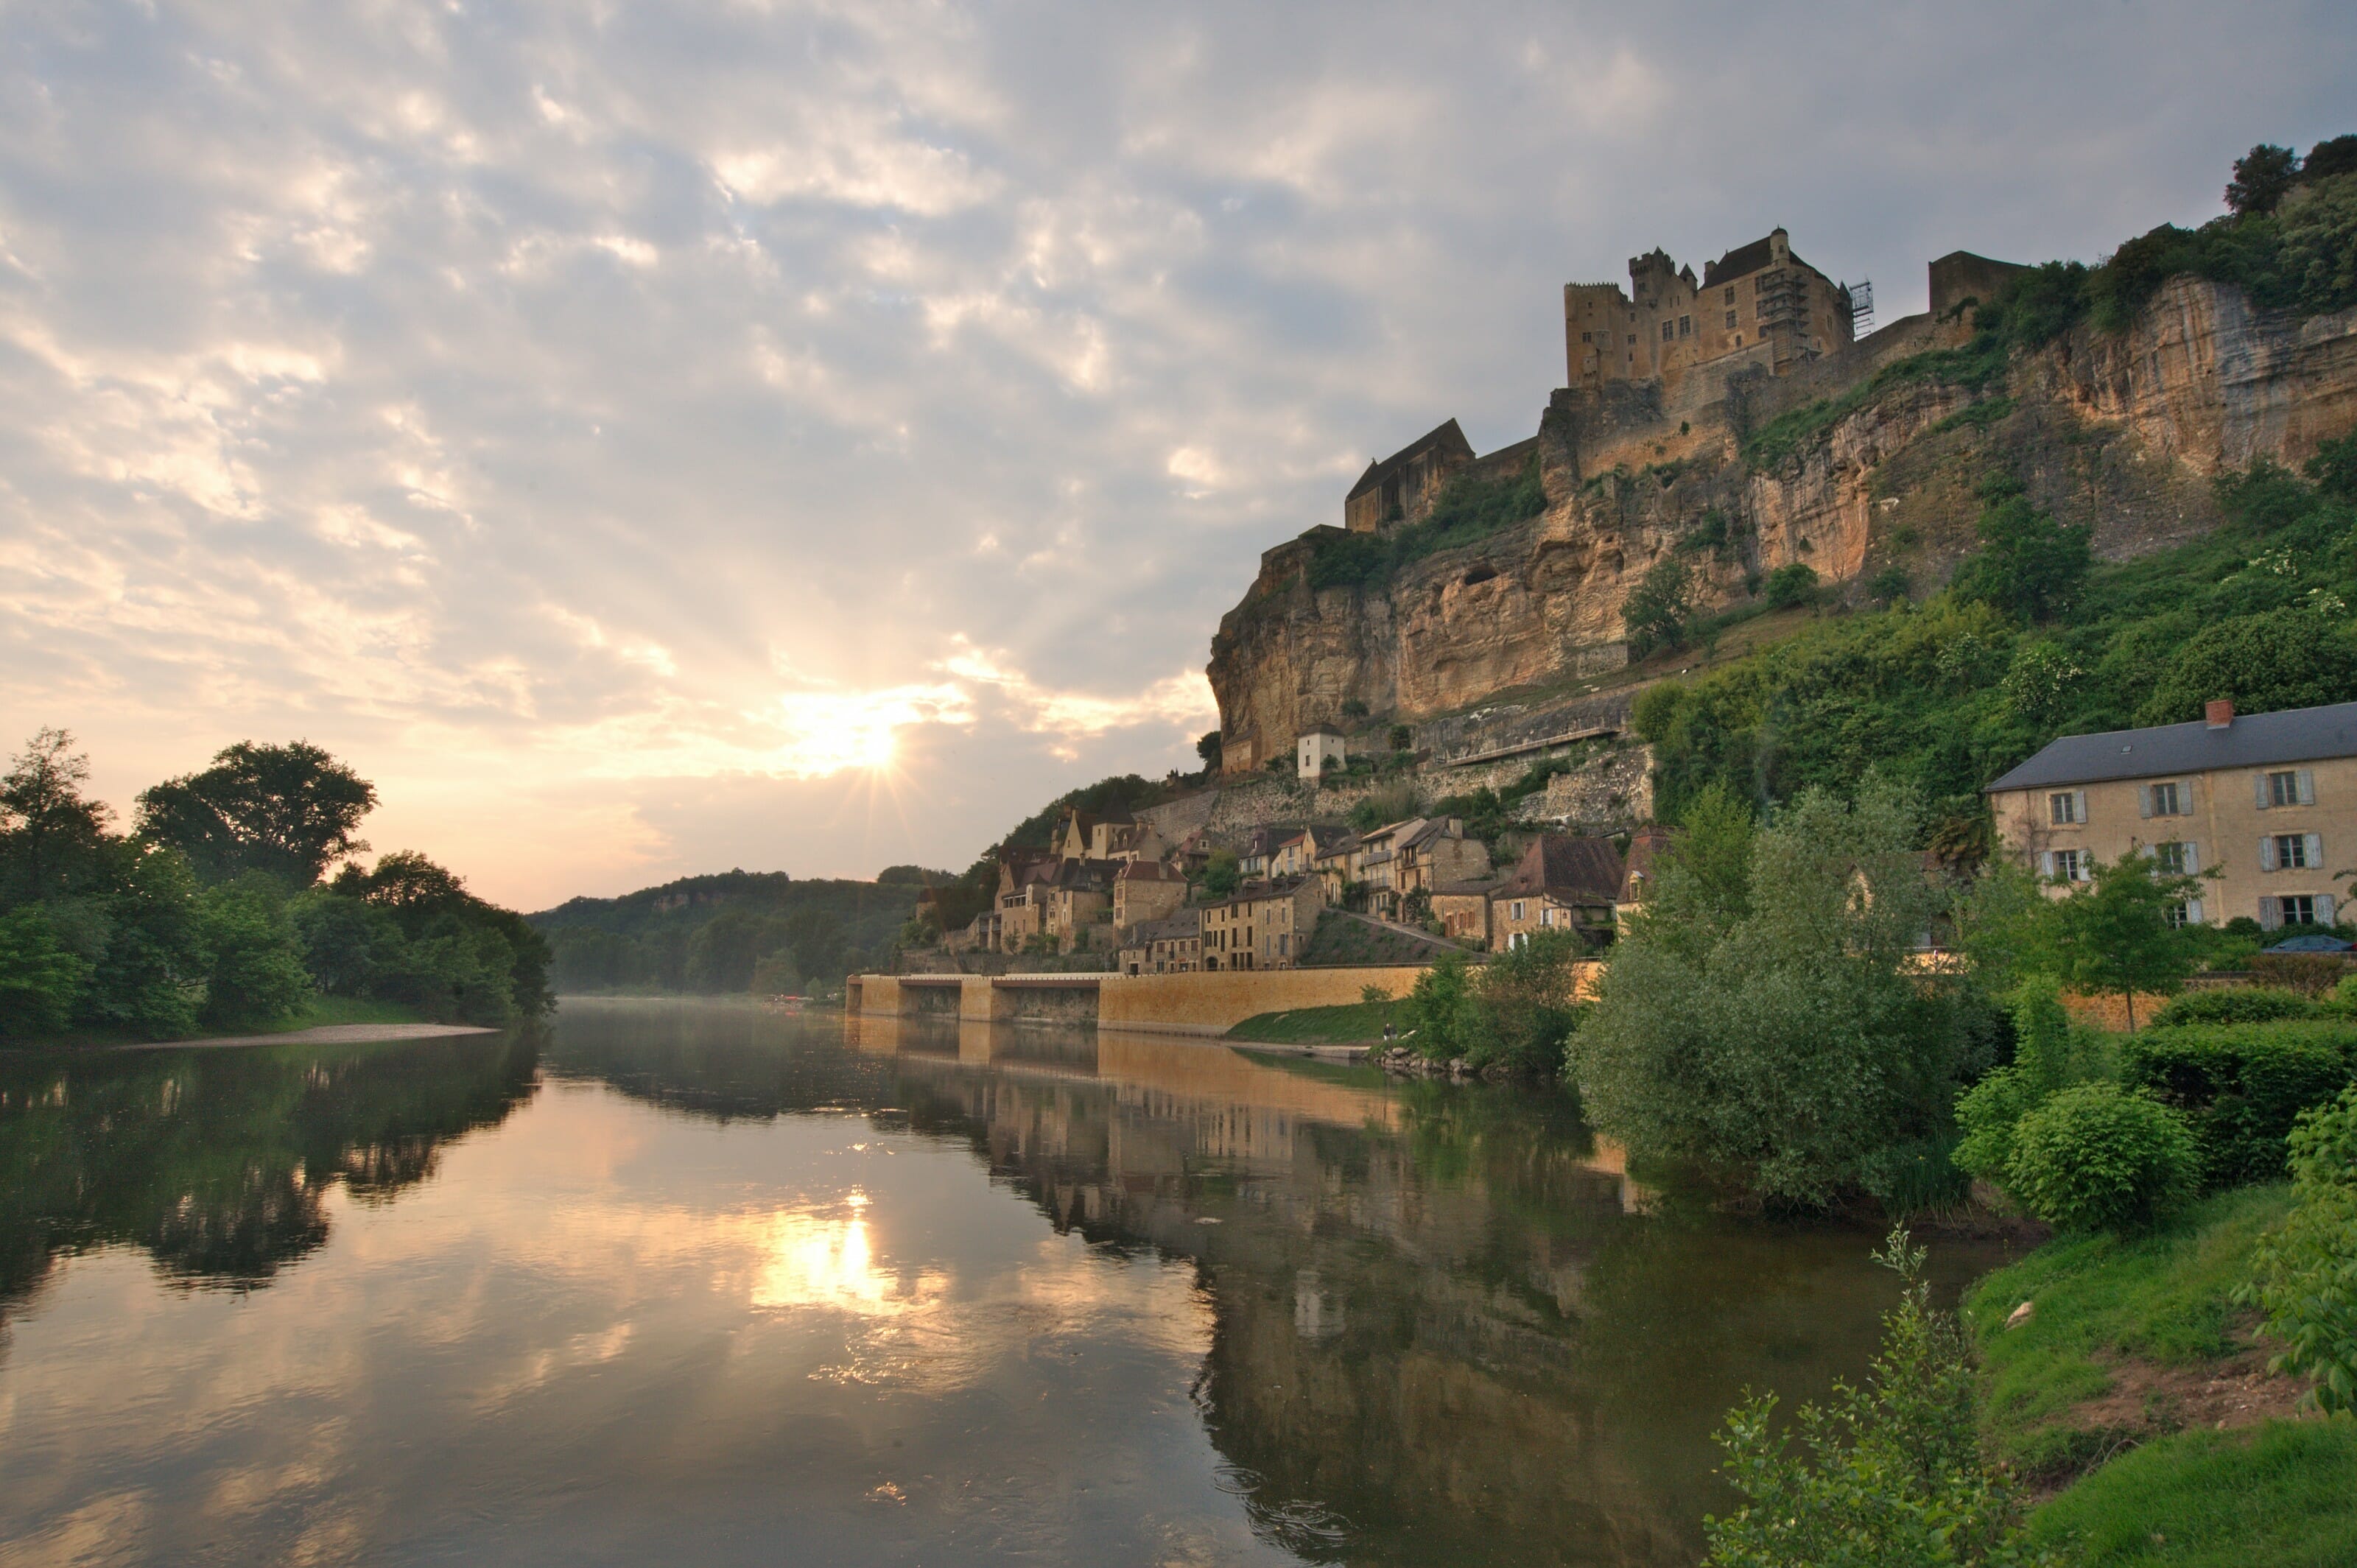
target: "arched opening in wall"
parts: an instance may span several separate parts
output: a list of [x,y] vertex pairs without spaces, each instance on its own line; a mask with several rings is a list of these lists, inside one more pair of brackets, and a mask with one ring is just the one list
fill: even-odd
[[1467,573],[1462,580],[1463,585],[1469,586],[1496,578],[1498,575],[1494,569],[1485,566],[1477,566]]

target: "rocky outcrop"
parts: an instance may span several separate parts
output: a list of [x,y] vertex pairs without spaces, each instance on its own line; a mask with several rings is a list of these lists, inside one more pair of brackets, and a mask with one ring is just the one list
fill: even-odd
[[[2182,278],[2162,289],[2129,333],[2110,338],[2083,328],[2014,368],[2007,387],[1975,389],[1928,376],[1894,375],[1862,401],[1855,392],[1893,363],[1963,341],[1965,325],[1910,317],[1795,376],[1738,387],[1705,420],[1672,420],[1635,387],[1586,399],[1557,391],[1536,437],[1546,505],[1537,517],[1413,563],[1379,585],[1312,588],[1308,564],[1336,530],[1318,530],[1270,551],[1247,597],[1221,621],[1210,666],[1231,771],[1256,768],[1308,726],[1358,712],[1414,722],[1458,711],[1509,693],[1573,692],[1626,662],[1623,604],[1652,566],[1674,551],[1693,567],[1705,607],[1737,602],[1779,565],[1800,561],[1838,588],[1897,564],[1921,587],[1938,582],[1971,545],[1977,478],[2002,465],[2058,518],[2093,526],[2098,553],[2117,560],[2179,541],[2216,522],[2207,478],[2262,456],[2294,465],[2357,423],[2357,311],[2300,320],[2254,311],[2236,289]],[[1744,459],[1742,436],[1784,413],[1810,427],[1771,461]]]

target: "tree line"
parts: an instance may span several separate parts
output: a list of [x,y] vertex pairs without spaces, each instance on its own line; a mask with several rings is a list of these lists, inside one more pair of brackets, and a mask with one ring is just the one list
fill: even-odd
[[456,875],[415,851],[393,852],[363,869],[359,824],[378,801],[374,786],[319,746],[240,742],[218,752],[208,768],[142,790],[129,831],[116,831],[112,808],[89,797],[90,763],[67,732],[44,727],[16,755],[0,784],[0,1038],[37,1039],[68,1035],[165,1040],[209,1030],[264,1029],[295,1017],[320,995],[393,1004],[437,1020],[502,1026],[548,1010],[547,946],[520,916],[476,897]]

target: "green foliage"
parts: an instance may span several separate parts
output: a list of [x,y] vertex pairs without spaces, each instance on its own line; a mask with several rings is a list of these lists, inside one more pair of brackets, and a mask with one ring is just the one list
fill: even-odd
[[2163,873],[2153,857],[2129,850],[2113,863],[2095,863],[2090,882],[2073,885],[2068,896],[2046,904],[2042,932],[2045,951],[2040,968],[2085,992],[2119,993],[2126,1000],[2129,1026],[2133,1028],[2136,993],[2173,991],[2192,970],[2190,941],[2168,925],[2168,912],[2177,902],[2198,895],[2199,879]]
[[0,1039],[38,1037],[66,1029],[90,970],[87,962],[61,947],[42,909],[30,905],[0,915]]
[[1805,564],[1794,562],[1779,567],[1768,575],[1763,590],[1765,600],[1771,609],[1781,610],[1800,607],[1815,602],[1820,581],[1818,574]]
[[2036,974],[2023,980],[2011,997],[2016,1039],[2014,1061],[1989,1070],[1956,1101],[1955,1117],[1962,1137],[1952,1157],[1958,1167],[1987,1180],[2003,1182],[2015,1151],[2017,1129],[2022,1118],[2063,1088],[2086,1080],[2099,1072],[2100,1048],[2084,1027],[2074,1025],[2061,1003],[2058,985],[2050,975]]
[[2255,1024],[2315,1017],[2322,1011],[2317,1003],[2292,991],[2264,987],[2238,986],[2187,992],[2170,1000],[2151,1021],[2152,1028],[2168,1028],[2189,1025]]
[[2265,1308],[2270,1334],[2287,1348],[2275,1360],[2276,1369],[2316,1379],[2308,1402],[2331,1413],[2357,1412],[2357,1085],[2352,1085],[2334,1102],[2304,1112],[2288,1139],[2294,1204],[2284,1222],[2263,1240],[2257,1252],[2254,1280],[2240,1298]]
[[1241,879],[1239,858],[1232,850],[1216,849],[1210,854],[1200,879],[1201,891],[1210,898],[1226,898],[1233,893]]
[[2302,1112],[2327,1102],[2350,1082],[2357,1061],[2357,1026],[2335,1019],[2233,1025],[2185,1025],[2131,1036],[2120,1047],[2119,1074],[2122,1084],[2174,1108],[2185,1117],[2200,1146],[2202,1176],[2212,1187],[2276,1180],[2285,1174],[2285,1137]]
[[93,891],[107,881],[107,809],[81,795],[91,774],[86,757],[73,752],[70,733],[45,727],[36,734],[0,781],[0,907],[70,897]]
[[1196,744],[1196,751],[1207,775],[1215,775],[1222,769],[1223,759],[1223,744],[1222,732],[1215,729],[1200,736]]
[[1400,1028],[1409,1027],[1405,1004],[1391,1000],[1378,990],[1377,996],[1353,1004],[1260,1014],[1229,1028],[1226,1038],[1254,1043],[1290,1044],[1361,1044],[1382,1040],[1386,1025]]
[[1410,1042],[1418,1054],[1430,1060],[1446,1061],[1466,1057],[1480,1032],[1474,1013],[1474,967],[1463,954],[1444,954],[1418,977],[1405,1005],[1413,1032]]
[[2265,214],[2273,212],[2290,190],[2299,169],[2299,160],[2293,148],[2260,143],[2233,165],[2233,176],[2223,196],[2231,210],[2237,215]]
[[1589,956],[1585,941],[1566,929],[1532,932],[1526,941],[1491,957],[1472,983],[1469,1033],[1464,1055],[1476,1070],[1497,1064],[1523,1076],[1550,1076],[1559,1070],[1581,1011],[1572,1001],[1576,987],[1575,962]]
[[2045,622],[2066,611],[2078,600],[2093,564],[2092,531],[2084,525],[2067,527],[2033,507],[2015,485],[1984,486],[1986,503],[1975,526],[1981,547],[1959,565],[1950,589],[1960,601],[1986,603],[2028,623]]
[[1881,568],[1867,584],[1868,597],[1875,603],[1887,606],[1910,598],[1913,590],[1913,577],[1906,567],[1895,563]]
[[1348,822],[1354,832],[1364,833],[1415,815],[1422,810],[1421,796],[1412,779],[1402,779],[1373,790],[1354,804],[1348,814]]
[[2085,1568],[2337,1568],[2357,1561],[2357,1423],[2267,1422],[2253,1431],[2189,1431],[2145,1444],[2110,1461],[2036,1510],[2029,1523],[2031,1541],[2068,1551]]
[[1917,942],[1941,914],[1945,892],[1924,875],[1916,841],[1919,811],[1910,793],[1869,774],[1853,808],[1824,791],[1811,791],[1754,833],[1730,794],[1702,797],[1657,872],[1647,904],[1616,945],[1598,998],[1574,1037],[1569,1059],[1587,1111],[1598,1129],[1646,1156],[1696,1159],[1731,1174],[1770,1200],[1813,1205],[1863,1181],[1876,1151],[1941,1136],[1971,1049],[1957,977],[1916,968]]
[[1837,1381],[1830,1406],[1803,1405],[1795,1422],[1801,1452],[1775,1426],[1773,1395],[1753,1396],[1730,1414],[1719,1442],[1727,1457],[1721,1471],[1748,1501],[1730,1517],[1706,1519],[1707,1568],[1930,1568],[1933,1565],[2023,1563],[2045,1560],[2023,1548],[2018,1504],[2007,1478],[1981,1462],[1975,1422],[1977,1402],[1967,1334],[1953,1316],[1933,1310],[1921,1268],[1925,1254],[1897,1228],[1877,1260],[1898,1271],[1906,1283],[1900,1305],[1885,1317],[1882,1343],[1865,1390]]
[[[2244,1348],[2232,1295],[2250,1273],[2253,1252],[2261,1236],[2289,1207],[2286,1187],[2233,1189],[2203,1200],[2169,1229],[2135,1235],[2103,1233],[2060,1236],[2020,1261],[1985,1277],[1968,1291],[1964,1310],[1978,1337],[1987,1393],[1984,1434],[1992,1455],[2032,1476],[2056,1477],[2132,1439],[2147,1435],[2141,1420],[2126,1428],[2099,1427],[2078,1407],[2113,1389],[2115,1369],[2126,1358],[2173,1367],[2224,1359]],[[2034,1304],[2029,1319],[2007,1326],[2023,1301]]]
[[1392,580],[1402,569],[1441,551],[1474,542],[1539,514],[1547,506],[1535,454],[1521,471],[1510,476],[1486,479],[1469,470],[1448,480],[1430,512],[1414,524],[1371,533],[1349,533],[1319,542],[1311,556],[1306,572],[1311,589],[1376,587]]
[[296,888],[313,886],[333,862],[369,847],[356,836],[359,822],[377,803],[374,787],[325,751],[304,741],[278,746],[242,741],[219,752],[207,770],[153,786],[139,796],[139,832],[145,838],[179,849],[203,879],[212,883],[259,871]]
[[2013,1131],[2014,1148],[2006,1167],[2006,1188],[2036,1216],[2066,1230],[2146,1230],[2182,1209],[2199,1190],[2200,1154],[2194,1137],[2179,1113],[2104,1080],[2062,1089],[2023,1116]]
[[[493,906],[468,893],[460,878],[414,851],[385,854],[369,873],[349,865],[323,892],[298,903],[293,918],[313,972],[334,975],[338,993],[411,1004],[435,1019],[498,1026],[542,1015],[554,1005],[548,982],[553,952],[545,937],[521,915]],[[335,908],[334,900],[366,906],[362,910]]]
[[236,880],[207,890],[198,900],[197,921],[206,955],[205,998],[199,1012],[199,1021],[209,1027],[241,1030],[266,1028],[293,1015],[309,997],[313,986],[303,962],[303,948],[288,913],[283,890],[268,874],[249,873]]
[[2136,715],[2139,724],[2179,723],[2200,718],[2208,699],[2227,698],[2242,712],[2265,712],[2343,702],[2357,686],[2357,645],[2341,625],[2304,607],[2272,610],[2218,622],[2198,631],[2170,662]]
[[[740,993],[755,985],[755,972],[765,961],[779,960],[799,980],[831,985],[854,968],[882,963],[917,906],[914,886],[791,877],[783,874],[734,872],[683,879],[611,899],[576,899],[530,918],[552,945],[551,983],[566,993],[630,989]],[[996,895],[996,863],[986,858],[982,873],[971,872],[940,895],[944,911],[969,918]],[[722,929],[705,937],[703,929],[726,917]]]
[[1929,382],[1950,384],[1978,392],[1997,384],[2004,377],[2009,343],[2000,333],[1983,332],[1964,348],[1932,350],[1894,361],[1837,396],[1818,401],[1779,415],[1748,435],[1741,443],[1742,459],[1756,471],[1777,468],[1841,420],[1895,388]]
[[1632,656],[1641,657],[1655,649],[1675,647],[1684,640],[1694,608],[1695,586],[1693,573],[1682,559],[1672,553],[1658,560],[1623,602],[1623,621]]

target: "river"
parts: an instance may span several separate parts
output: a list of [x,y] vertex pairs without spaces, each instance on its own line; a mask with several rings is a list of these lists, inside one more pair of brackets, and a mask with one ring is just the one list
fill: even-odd
[[[1727,1506],[1710,1435],[1747,1384],[1804,1399],[1863,1372],[1896,1282],[1868,1262],[1869,1231],[1731,1219],[1630,1177],[1552,1095],[1385,1080],[1372,1070],[1191,1042],[1058,1029],[782,1015],[737,1004],[569,1001],[544,1032],[356,1046],[0,1057],[0,1563],[329,1563],[1673,1564],[1695,1561],[1704,1513]],[[1932,1266],[1948,1288],[1996,1261],[1988,1250],[1941,1245]]]

